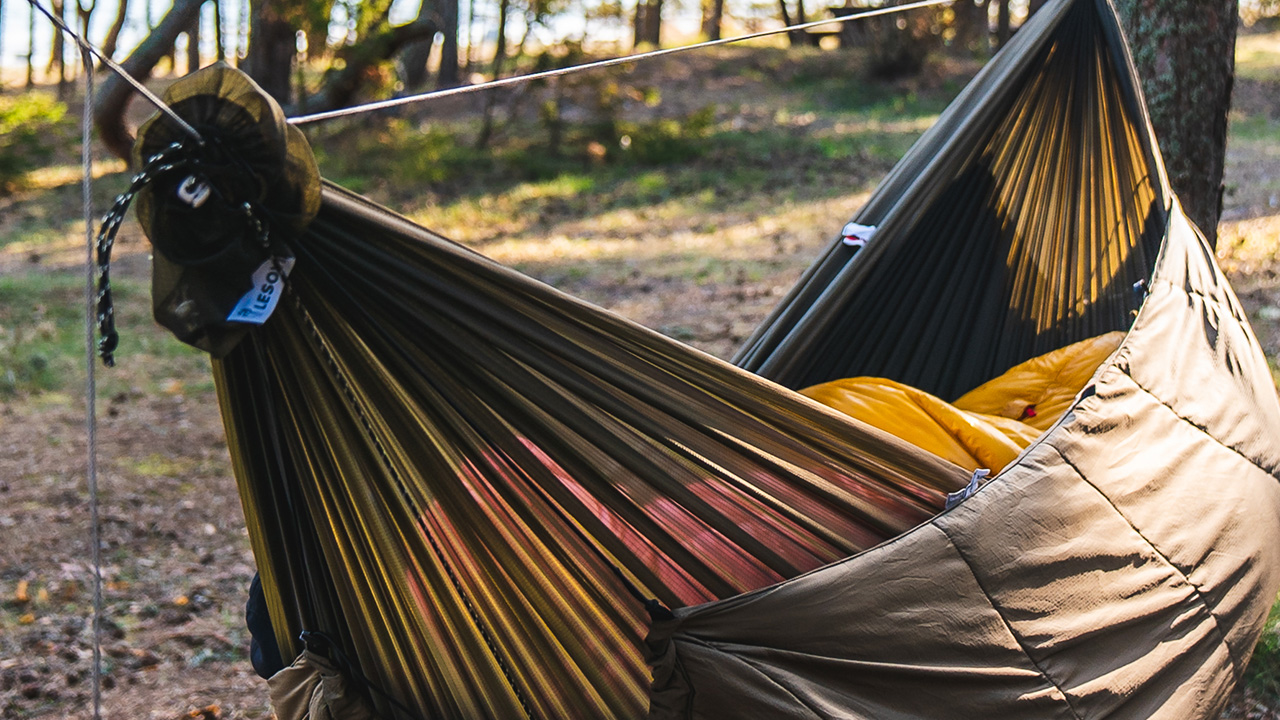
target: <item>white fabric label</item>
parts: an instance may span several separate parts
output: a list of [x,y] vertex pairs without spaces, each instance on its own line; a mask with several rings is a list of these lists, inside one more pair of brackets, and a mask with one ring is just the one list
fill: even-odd
[[270,316],[276,307],[284,288],[284,282],[294,263],[294,258],[278,258],[266,260],[254,273],[252,288],[240,299],[227,318],[228,321],[259,325],[263,324]]
[[878,228],[877,226],[869,226],[851,222],[846,224],[842,231],[843,243],[848,246],[859,247],[865,246],[872,238],[875,234]]

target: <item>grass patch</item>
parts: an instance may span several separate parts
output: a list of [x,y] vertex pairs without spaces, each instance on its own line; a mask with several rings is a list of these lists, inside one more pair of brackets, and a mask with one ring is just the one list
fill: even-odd
[[66,117],[66,106],[46,93],[29,92],[16,95],[0,95],[0,195],[19,189],[24,186],[26,174],[48,162],[53,155],[57,145],[64,141],[73,125]]
[[1272,608],[1245,674],[1245,681],[1250,688],[1270,702],[1275,703],[1280,702],[1280,601]]
[[1275,82],[1280,76],[1280,32],[1259,34],[1240,34],[1237,40],[1236,53],[1236,76],[1264,82]]
[[[76,276],[33,274],[0,278],[0,399],[43,394],[76,394],[84,382],[84,280]],[[177,377],[204,378],[188,388],[204,392],[212,389],[205,355],[182,344],[152,322],[148,285],[135,280],[120,279],[112,282],[121,343],[115,368],[98,370],[99,390],[108,397],[123,392],[161,392],[169,379]]]

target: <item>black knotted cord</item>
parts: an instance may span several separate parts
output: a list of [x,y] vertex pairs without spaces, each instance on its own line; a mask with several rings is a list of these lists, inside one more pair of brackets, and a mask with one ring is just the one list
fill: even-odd
[[[179,184],[176,191],[181,200],[197,208],[209,194],[225,201],[229,200],[200,170],[207,163],[198,153],[208,147],[218,147],[216,141],[208,146],[202,142],[193,147],[187,142],[175,142],[148,159],[141,170],[131,179],[128,189],[117,197],[111,209],[103,218],[96,245],[98,278],[97,317],[99,334],[98,353],[106,366],[114,366],[114,352],[120,340],[115,327],[113,298],[110,283],[110,257],[117,234],[131,204],[138,193],[154,181],[177,171],[189,172],[187,178]],[[269,224],[260,218],[266,211],[252,202],[228,203],[242,212],[256,240],[265,253],[270,252],[270,239]],[[229,157],[243,166],[243,161],[231,152]],[[277,259],[276,270],[281,270]]]
[[97,351],[104,364],[109,367],[114,366],[114,352],[118,345],[119,337],[115,327],[113,298],[110,283],[110,257],[117,233],[135,196],[156,178],[169,172],[187,167],[190,163],[190,157],[182,157],[186,148],[182,143],[174,143],[147,160],[140,171],[131,179],[128,190],[117,196],[111,208],[103,218],[96,242],[96,263],[98,275],[97,310],[98,341]]

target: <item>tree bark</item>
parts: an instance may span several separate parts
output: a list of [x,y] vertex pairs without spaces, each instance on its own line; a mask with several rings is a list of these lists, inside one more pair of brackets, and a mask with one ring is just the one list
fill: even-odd
[[266,92],[282,105],[288,105],[291,99],[291,72],[296,49],[295,29],[290,22],[282,17],[276,4],[268,0],[250,0],[250,18],[249,41],[243,68]]
[[194,72],[199,69],[201,64],[200,53],[200,35],[201,13],[197,13],[186,30],[187,40],[187,50],[186,54],[187,74]]
[[[429,78],[428,64],[433,44],[433,38],[426,38],[407,44],[401,54],[401,60],[404,70],[404,82],[406,89],[417,90],[425,86]],[[417,17],[418,21],[429,20],[440,16],[436,9],[434,0],[421,0]]]
[[437,86],[442,88],[455,86],[459,84],[459,0],[441,0],[440,30],[443,37],[442,41],[440,61],[437,80]]
[[[785,28],[794,25],[790,11],[787,6],[786,0],[778,0],[780,18]],[[788,42],[791,47],[799,47],[805,42],[801,32],[793,31],[788,33]]]
[[28,5],[29,19],[28,45],[26,57],[26,73],[25,86],[28,90],[34,88],[34,48],[36,26],[35,15],[36,11],[34,6]]
[[635,12],[635,21],[634,46],[645,44],[660,46],[661,32],[661,20],[663,0],[637,0]]
[[[64,49],[62,32],[55,26],[52,31],[49,61],[45,69],[46,75],[58,68],[62,74]],[[51,12],[60,18],[64,17],[64,0],[51,0]]]
[[118,0],[116,17],[114,19],[103,42],[102,49],[105,55],[114,59],[118,46],[119,37],[127,18],[128,0]]
[[1234,52],[1238,22],[1238,0],[1116,0],[1116,4],[1125,25],[1155,131],[1171,183],[1187,213],[1213,245],[1216,241],[1223,200],[1223,177],[1228,116],[1234,77]]
[[703,3],[703,11],[701,29],[704,36],[709,40],[717,40],[721,39],[724,8],[724,0],[708,0]]
[[[94,107],[94,120],[103,143],[112,153],[123,159],[128,159],[136,131],[125,123],[125,113],[135,91],[115,73],[106,73],[100,83]],[[121,65],[132,76],[141,81],[148,79],[155,65],[170,52],[177,37],[189,27],[193,16],[197,18],[204,0],[175,0],[169,12]]]
[[215,57],[218,62],[224,62],[226,58],[225,45],[225,41],[223,29],[222,6],[222,0],[213,0],[213,25],[214,35]]
[[[340,70],[333,70],[326,74],[323,85],[315,95],[308,99],[307,112],[322,112],[347,106],[364,81],[365,72],[369,67],[392,57],[402,50],[406,44],[427,37],[433,37],[440,29],[434,20],[427,19],[396,26],[363,40],[344,56],[345,66]],[[287,115],[294,108],[285,107]]]
[[[0,0],[0,58],[3,58],[3,46],[2,42],[4,35],[4,28],[3,19],[4,15],[3,10],[3,0]],[[0,71],[0,92],[4,92],[4,85],[2,68]]]
[[[499,0],[499,13],[495,52],[493,64],[493,79],[498,79],[501,74],[506,54],[506,27],[508,19],[510,0]],[[491,140],[494,127],[494,112],[496,105],[497,93],[489,90],[486,94],[482,115],[482,126],[477,136],[476,145],[478,149],[485,149]]]
[[975,2],[975,0],[959,0],[953,7],[955,36],[954,45],[965,52],[970,53],[976,53],[985,56],[989,48],[988,10],[985,2]]
[[1002,48],[1010,40],[1012,33],[1010,0],[995,0],[998,2],[997,21],[997,30],[996,39],[998,48]]

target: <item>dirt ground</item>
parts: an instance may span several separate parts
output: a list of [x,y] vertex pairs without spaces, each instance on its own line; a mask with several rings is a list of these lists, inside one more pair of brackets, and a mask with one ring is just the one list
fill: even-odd
[[[125,388],[98,398],[98,468],[104,573],[104,717],[122,720],[259,719],[272,717],[264,686],[249,667],[242,611],[253,566],[213,392],[209,384],[184,377],[151,376],[147,367],[131,367],[113,385]],[[83,396],[69,390],[0,401],[0,718],[88,717],[90,697],[92,583],[86,472],[85,405]],[[696,280],[633,260],[615,272],[584,277],[546,265],[525,266],[543,279],[720,356],[729,354],[778,299],[827,237],[830,221],[861,196],[853,195],[810,205],[783,221],[762,214],[739,219],[762,227],[772,248],[766,271]],[[1280,212],[1265,189],[1280,175],[1280,156],[1242,147],[1233,149],[1229,182],[1242,189],[1228,198],[1220,257],[1245,303],[1270,356],[1280,355]],[[76,266],[78,241],[73,231],[65,241],[43,242],[38,248],[15,243],[0,249],[0,273],[63,273]],[[144,246],[135,231],[124,232],[115,274],[144,282],[147,271]],[[1244,81],[1239,95],[1253,113],[1280,119],[1280,107],[1270,89]],[[1245,694],[1236,694],[1224,719],[1276,720],[1280,714]],[[0,215],[49,210],[49,194],[11,197],[0,206]],[[63,189],[52,204],[75,207],[75,189]],[[492,247],[498,259],[519,260],[519,251]],[[795,230],[825,213],[819,232]]]

